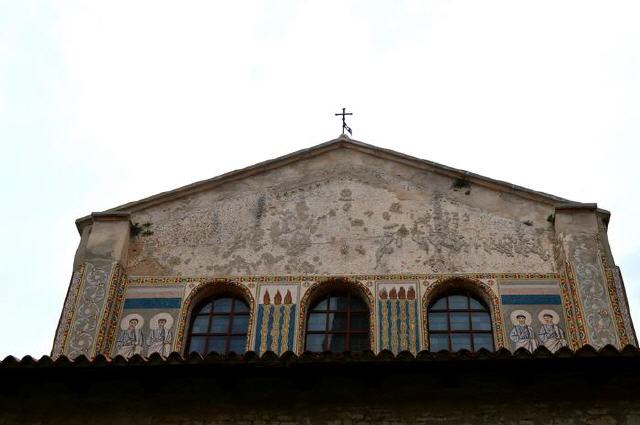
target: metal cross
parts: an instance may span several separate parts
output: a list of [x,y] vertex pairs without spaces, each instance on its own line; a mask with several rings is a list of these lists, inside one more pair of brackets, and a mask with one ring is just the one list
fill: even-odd
[[338,116],[342,116],[342,134],[344,135],[347,130],[351,136],[352,135],[352,131],[350,127],[346,124],[345,117],[346,116],[350,116],[354,114],[352,113],[347,113],[345,112],[346,108],[343,107],[341,113],[336,113],[333,115]]

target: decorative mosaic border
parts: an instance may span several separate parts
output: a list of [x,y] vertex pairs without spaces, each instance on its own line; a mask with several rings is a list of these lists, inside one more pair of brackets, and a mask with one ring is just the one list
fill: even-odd
[[566,325],[568,330],[569,342],[572,348],[576,349],[588,343],[588,339],[583,311],[581,307],[581,299],[578,293],[575,274],[570,261],[564,260],[566,275],[560,279],[560,286],[564,312],[566,320]]
[[74,311],[74,315],[70,331],[70,335],[65,352],[71,359],[81,355],[94,356],[96,346],[96,337],[108,302],[107,295],[107,286],[114,267],[114,263],[98,266],[89,262],[85,262],[85,274],[80,286],[77,304]]
[[116,297],[116,292],[118,288],[118,281],[120,280],[123,270],[119,263],[113,263],[111,268],[106,287],[107,291],[107,295],[105,305],[102,311],[98,327],[98,331],[93,349],[95,355],[102,352],[103,346],[113,311],[116,307],[113,302]]
[[614,264],[612,268],[614,282],[615,282],[618,298],[625,323],[625,327],[629,340],[629,344],[637,347],[638,344],[637,339],[629,309],[629,305],[620,268]]
[[253,338],[255,308],[256,304],[253,296],[247,287],[233,280],[210,279],[193,289],[182,303],[179,314],[179,318],[174,345],[175,349],[182,352],[187,348],[183,345],[184,337],[186,330],[188,319],[193,306],[200,301],[202,292],[209,290],[215,291],[217,289],[223,290],[225,287],[237,290],[241,293],[245,300],[251,307],[249,311],[249,324],[247,335],[247,343],[246,350],[250,350],[250,345]]
[[114,345],[119,321],[123,311],[124,301],[124,297],[127,286],[127,279],[123,268],[117,264],[110,282],[110,290],[111,310],[111,314],[105,318],[101,332],[104,331],[103,338],[98,338],[99,342],[105,341],[101,346],[97,346],[96,350],[96,354],[101,353],[108,356],[111,352]]
[[[579,308],[573,308],[570,295],[571,287],[575,293],[575,278],[568,278],[560,273],[478,273],[390,275],[318,275],[274,276],[226,276],[212,277],[208,276],[166,277],[136,276],[126,277],[127,285],[143,287],[148,286],[187,284],[195,284],[195,288],[191,291],[183,302],[179,314],[174,350],[184,351],[184,342],[188,324],[188,313],[192,307],[196,294],[213,284],[225,284],[240,288],[252,305],[247,343],[252,344],[256,326],[254,320],[256,304],[250,291],[261,284],[300,283],[305,290],[304,294],[299,304],[295,351],[302,354],[304,347],[304,333],[306,322],[306,313],[309,300],[318,287],[329,282],[340,281],[355,285],[367,296],[371,308],[370,324],[371,346],[375,352],[377,335],[375,331],[376,317],[375,296],[367,286],[372,286],[374,281],[390,281],[394,282],[411,281],[423,282],[418,286],[422,299],[419,315],[422,321],[421,342],[426,347],[428,339],[426,319],[426,302],[435,284],[456,279],[471,282],[479,287],[489,299],[492,310],[496,348],[505,347],[504,327],[499,298],[493,289],[481,280],[538,280],[542,279],[557,280],[561,282],[565,311],[568,323],[582,323],[582,335],[586,337],[582,315]],[[428,282],[424,281],[432,281],[432,285],[427,288],[426,294],[420,287]],[[572,326],[574,343],[580,326]],[[121,308],[118,316],[113,319],[116,327]],[[110,334],[109,340],[111,345],[112,338]]]
[[381,274],[373,275],[304,275],[264,276],[231,276],[213,277],[209,276],[173,277],[131,276],[128,279],[129,284],[140,285],[155,285],[189,283],[217,283],[233,281],[244,283],[250,282],[257,283],[283,283],[313,281],[325,281],[334,279],[349,279],[354,281],[383,280],[403,281],[408,280],[440,279],[453,277],[466,278],[478,280],[483,279],[516,279],[520,280],[531,279],[559,279],[563,276],[559,273],[471,273],[463,274],[407,274],[385,275]]
[[599,255],[602,268],[613,312],[619,340],[620,344],[619,348],[623,348],[630,343],[629,336],[626,331],[625,321],[622,313],[612,269],[608,265],[607,259],[601,249]]
[[57,357],[61,355],[65,352],[69,333],[75,312],[80,288],[84,275],[85,265],[83,263],[72,275],[67,296],[63,308],[56,335],[52,352],[52,357]]
[[[375,303],[374,296],[370,288],[374,284],[370,281],[365,284],[353,277],[346,277],[330,278],[324,277],[324,279],[317,281],[309,286],[305,292],[300,302],[298,321],[297,338],[297,354],[301,355],[304,351],[304,339],[306,327],[306,317],[309,304],[313,297],[324,287],[333,283],[337,285],[344,284],[356,290],[366,297],[370,311],[369,323],[370,345],[372,351],[376,351],[375,316]],[[311,280],[308,276],[304,280]]]
[[423,343],[423,349],[429,349],[428,328],[428,306],[436,289],[453,282],[462,282],[471,285],[480,289],[488,300],[491,307],[495,345],[496,350],[505,347],[504,328],[502,317],[501,306],[500,300],[494,291],[488,284],[477,279],[473,279],[463,275],[452,275],[452,276],[439,279],[433,282],[429,283],[422,297],[422,308],[421,312]]

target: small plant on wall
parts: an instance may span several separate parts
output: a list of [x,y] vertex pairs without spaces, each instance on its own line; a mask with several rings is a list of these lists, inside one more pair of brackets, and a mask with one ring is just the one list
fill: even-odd
[[154,234],[154,233],[151,229],[152,223],[148,222],[141,224],[137,222],[131,225],[131,233],[134,237],[137,236],[149,236]]
[[455,191],[466,189],[464,194],[469,195],[470,193],[471,185],[469,181],[465,178],[456,178],[452,184],[451,188]]

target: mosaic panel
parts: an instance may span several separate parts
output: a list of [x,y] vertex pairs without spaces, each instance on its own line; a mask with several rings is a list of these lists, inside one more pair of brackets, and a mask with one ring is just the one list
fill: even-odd
[[620,308],[623,316],[624,324],[625,329],[629,339],[628,343],[636,346],[638,345],[632,323],[632,321],[628,307],[628,303],[624,287],[622,276],[620,269],[616,266],[613,272],[614,282],[618,297],[620,301]]
[[378,285],[377,290],[378,318],[380,350],[389,350],[395,353],[405,350],[415,353],[420,352],[419,341],[419,327],[417,291],[417,284],[408,282],[404,284],[383,283]]
[[272,351],[278,354],[294,350],[294,340],[296,325],[296,302],[298,297],[299,285],[265,285],[260,287],[258,299],[256,330],[255,351],[261,354],[267,351]]
[[625,314],[622,305],[626,304],[620,296],[616,283],[613,270],[609,266],[606,256],[601,251],[600,256],[600,260],[603,270],[614,319],[621,348],[631,343],[630,342],[629,334],[625,325]]
[[552,352],[568,345],[566,333],[566,323],[564,317],[560,292],[559,282],[554,280],[547,281],[504,281],[499,283],[501,296],[503,318],[508,327],[509,343],[509,348],[514,351],[523,347],[531,352],[540,346],[544,346]]
[[64,349],[67,341],[72,322],[73,316],[75,310],[81,282],[82,282],[84,273],[84,265],[82,265],[73,273],[61,316],[56,333],[54,344],[52,351],[52,357],[56,358],[64,353]]
[[67,351],[69,357],[73,358],[84,355],[92,358],[96,345],[96,339],[99,325],[103,316],[108,288],[107,286],[115,264],[101,265],[95,265],[90,263],[86,263],[85,268],[85,275],[79,291],[77,305],[72,323]]
[[167,357],[173,350],[175,331],[175,326],[178,322],[182,296],[184,289],[182,285],[160,287],[140,287],[132,286],[127,289],[121,313],[117,322],[117,331],[114,340],[111,344],[113,357],[119,355],[129,358],[136,354],[148,356],[156,352]]

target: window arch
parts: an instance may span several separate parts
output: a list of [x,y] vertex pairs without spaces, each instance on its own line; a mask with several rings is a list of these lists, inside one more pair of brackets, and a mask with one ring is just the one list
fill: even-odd
[[357,295],[348,290],[339,290],[331,289],[314,302],[308,312],[306,320],[305,350],[314,352],[329,351],[337,352],[350,351],[362,351],[370,349],[369,319],[370,311],[365,301]]
[[187,344],[187,353],[196,352],[205,355],[211,352],[226,353],[231,352],[244,353],[246,349],[250,315],[249,305],[241,298],[231,295],[217,295],[202,300],[193,310],[189,330]]
[[489,309],[484,302],[465,292],[455,292],[440,296],[431,303],[428,308],[428,319],[429,347],[431,351],[438,351],[442,350],[457,351],[463,349],[474,351],[484,348],[493,351],[494,345],[491,317]]

